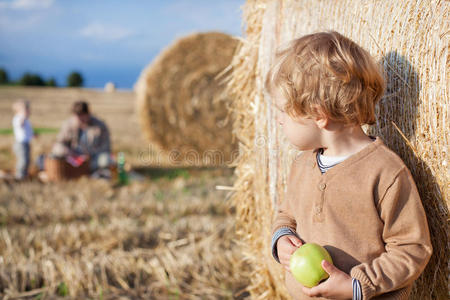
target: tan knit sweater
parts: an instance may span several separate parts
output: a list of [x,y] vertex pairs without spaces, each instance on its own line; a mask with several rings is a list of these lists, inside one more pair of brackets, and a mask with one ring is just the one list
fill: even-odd
[[[272,229],[273,233],[282,227],[288,227],[297,232],[303,242],[315,242],[325,247],[329,252],[335,265],[340,269],[360,281],[364,300],[373,299],[408,299],[413,283],[419,276],[428,262],[432,253],[432,248],[426,216],[412,176],[400,158],[385,146],[381,139],[376,140],[354,155],[322,174],[316,163],[316,151],[303,152],[293,163],[288,183],[286,198],[279,208]],[[312,299],[302,293],[298,283],[289,272],[286,272],[286,287],[294,299]]]

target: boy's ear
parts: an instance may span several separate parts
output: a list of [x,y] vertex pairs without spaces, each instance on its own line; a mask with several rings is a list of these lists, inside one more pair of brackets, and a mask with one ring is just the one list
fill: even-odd
[[328,117],[324,116],[319,116],[321,117],[316,117],[315,120],[317,126],[321,129],[325,129],[327,126],[329,122],[329,121]]
[[315,106],[315,109],[317,113],[317,117],[315,117],[315,121],[317,126],[321,129],[322,129],[326,128],[329,122],[329,119],[325,113],[324,114],[322,110],[319,105]]

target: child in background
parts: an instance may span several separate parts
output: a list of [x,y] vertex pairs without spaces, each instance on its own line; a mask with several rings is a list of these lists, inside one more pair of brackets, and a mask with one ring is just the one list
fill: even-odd
[[12,122],[15,139],[14,147],[13,147],[16,158],[16,163],[15,178],[19,180],[25,179],[28,175],[28,170],[30,163],[30,143],[33,136],[33,130],[31,124],[29,120],[30,111],[29,102],[25,100],[18,100],[13,106],[14,116]]
[[[408,299],[414,282],[422,272],[430,259],[432,248],[426,216],[415,184],[410,172],[398,155],[389,149],[380,138],[367,136],[362,129],[362,125],[375,123],[375,106],[384,92],[384,82],[380,69],[366,51],[349,39],[336,32],[322,32],[305,36],[291,42],[287,48],[277,53],[276,60],[266,79],[266,87],[278,109],[277,121],[290,142],[303,153],[293,161],[289,177],[286,197],[279,207],[273,224],[272,253],[275,259],[286,268],[286,287],[294,299],[365,299]],[[293,252],[304,243],[317,243],[325,247],[331,255],[334,265],[322,260],[322,267],[330,275],[328,279],[312,288],[305,287],[295,280],[289,270],[289,261]]]

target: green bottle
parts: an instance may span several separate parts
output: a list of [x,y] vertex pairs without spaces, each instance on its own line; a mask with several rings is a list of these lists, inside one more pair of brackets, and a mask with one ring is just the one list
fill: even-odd
[[125,157],[123,152],[119,152],[118,154],[118,158],[117,162],[118,166],[118,180],[119,184],[124,185],[128,184],[128,175],[125,169]]

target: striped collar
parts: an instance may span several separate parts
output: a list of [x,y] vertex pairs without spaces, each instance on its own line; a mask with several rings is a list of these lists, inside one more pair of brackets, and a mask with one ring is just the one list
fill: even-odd
[[323,149],[319,149],[317,152],[316,156],[317,164],[322,174],[323,173],[324,173],[336,165],[340,163],[349,157],[351,155],[345,156],[337,156],[335,157],[323,156]]
[[[319,148],[316,152],[316,161],[319,168],[322,174],[328,171],[328,170],[342,162],[348,158],[353,155],[341,156],[324,156],[323,154],[324,150],[323,148]],[[377,137],[369,136],[374,142],[376,138]]]

